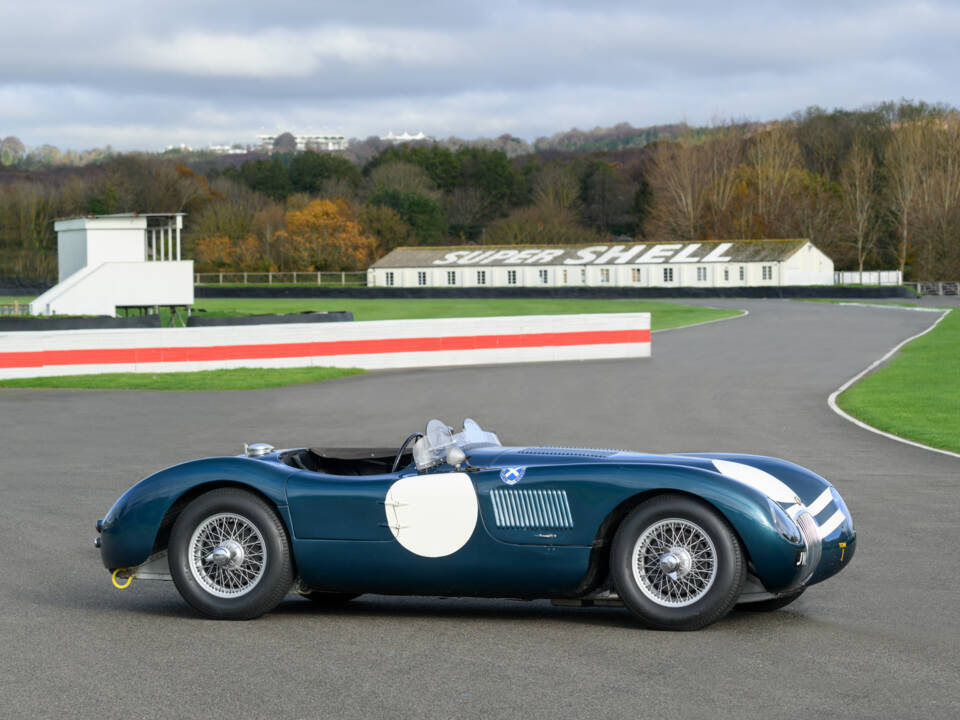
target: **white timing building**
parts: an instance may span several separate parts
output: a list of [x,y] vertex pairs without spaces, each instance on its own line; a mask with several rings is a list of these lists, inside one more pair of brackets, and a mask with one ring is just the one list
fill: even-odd
[[36,315],[101,315],[116,316],[118,308],[173,306],[188,306],[194,303],[193,261],[181,258],[181,232],[184,213],[131,214],[78,217],[56,220],[54,227],[58,234],[58,260],[59,282],[30,303],[30,313]]
[[586,246],[498,246],[408,247],[397,248],[372,265],[368,271],[368,285],[379,287],[511,287],[735,287],[813,285],[833,285],[835,268],[831,259],[806,239],[787,240],[749,240],[725,242],[661,243],[632,243]]

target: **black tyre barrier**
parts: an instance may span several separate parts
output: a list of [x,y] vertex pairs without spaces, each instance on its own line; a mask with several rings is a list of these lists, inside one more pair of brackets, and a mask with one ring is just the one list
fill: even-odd
[[353,315],[351,311],[307,312],[293,314],[240,316],[228,317],[206,317],[202,314],[192,314],[187,321],[187,326],[229,326],[275,324],[348,322],[353,321]]
[[514,287],[492,288],[338,288],[303,286],[271,287],[256,286],[244,287],[230,287],[196,286],[195,293],[196,298],[369,298],[373,299],[404,298],[440,299],[445,298],[568,298],[599,299],[694,298],[833,298],[842,299],[915,298],[915,294],[907,288],[898,286],[854,287],[814,286],[783,286],[712,288],[676,288],[582,287],[559,288]]
[[0,332],[35,331],[86,329],[149,328],[161,328],[161,320],[159,315],[148,315],[146,316],[116,317],[52,317],[46,318],[10,316],[0,316]]

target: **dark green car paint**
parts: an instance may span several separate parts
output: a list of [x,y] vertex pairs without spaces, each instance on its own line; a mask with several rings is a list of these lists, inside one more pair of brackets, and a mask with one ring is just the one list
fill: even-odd
[[[783,538],[774,525],[767,497],[759,491],[718,473],[711,462],[715,458],[753,465],[780,478],[807,504],[830,485],[815,473],[776,458],[726,454],[661,456],[622,452],[547,448],[492,448],[470,452],[471,476],[477,492],[480,514],[473,535],[463,548],[447,557],[429,558],[413,555],[396,542],[385,522],[384,497],[397,477],[417,474],[411,467],[389,475],[339,477],[298,470],[281,463],[276,452],[259,458],[219,457],[184,463],[158,472],[132,487],[117,501],[103,520],[101,553],[106,568],[136,567],[148,559],[179,501],[224,484],[245,487],[262,495],[277,507],[291,537],[294,559],[300,576],[314,589],[403,594],[552,597],[575,594],[587,573],[600,528],[611,513],[638,498],[671,491],[695,496],[718,510],[740,536],[754,573],[772,593],[789,588],[797,573],[796,560],[803,546]],[[507,486],[499,479],[501,467],[524,467],[526,473],[517,487],[565,491],[572,511],[574,526],[543,532],[534,528],[496,527],[490,491]],[[823,540],[823,557],[810,582],[819,582],[840,570],[853,556],[857,538],[846,523]],[[454,471],[448,465],[437,471]]]

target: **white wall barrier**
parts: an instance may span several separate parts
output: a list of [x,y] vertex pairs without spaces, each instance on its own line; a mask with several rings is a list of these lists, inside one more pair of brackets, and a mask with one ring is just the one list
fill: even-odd
[[123,372],[169,372],[245,367],[283,367],[328,366],[374,369],[621,358],[650,357],[650,313],[619,313],[439,319],[208,327],[47,331],[0,333],[0,378]]

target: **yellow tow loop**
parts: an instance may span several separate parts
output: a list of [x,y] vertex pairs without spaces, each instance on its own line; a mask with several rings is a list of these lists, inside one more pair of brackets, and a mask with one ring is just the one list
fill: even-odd
[[118,573],[129,570],[127,568],[118,568],[113,571],[111,577],[114,587],[121,590],[126,589],[131,585],[133,578],[134,580],[135,573],[128,576],[125,584],[120,584],[117,579]]

